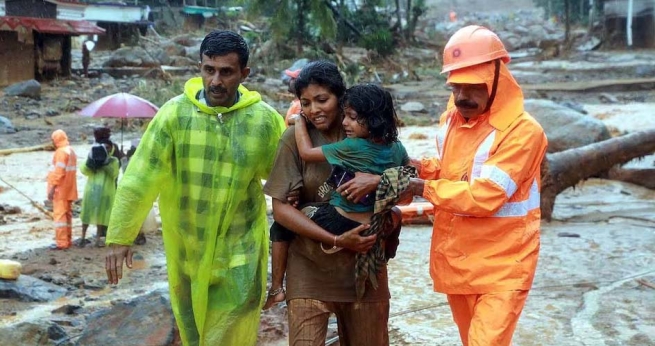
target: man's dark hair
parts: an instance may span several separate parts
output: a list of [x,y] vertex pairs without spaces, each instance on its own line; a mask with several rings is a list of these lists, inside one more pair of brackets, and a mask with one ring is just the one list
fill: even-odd
[[319,85],[326,88],[331,92],[339,99],[342,97],[345,92],[346,88],[345,84],[337,66],[333,63],[325,60],[318,60],[310,63],[303,67],[299,75],[294,84],[296,96],[299,98],[303,90],[312,84]]
[[224,56],[231,53],[236,53],[239,58],[240,67],[243,68],[247,67],[249,56],[249,49],[247,44],[243,37],[236,33],[231,31],[221,30],[214,30],[205,36],[200,47],[200,60],[201,62],[204,54],[210,58],[217,56]]
[[398,140],[398,126],[399,120],[395,111],[392,96],[388,91],[377,85],[371,84],[360,84],[349,88],[342,99],[343,106],[351,108],[357,112],[357,122],[366,126],[372,139],[380,140],[386,144],[390,144]]

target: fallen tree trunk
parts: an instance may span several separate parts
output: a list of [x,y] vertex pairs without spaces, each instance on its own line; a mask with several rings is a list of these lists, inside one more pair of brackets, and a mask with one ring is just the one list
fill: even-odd
[[4,156],[9,155],[16,153],[30,152],[34,151],[49,150],[54,150],[54,147],[52,143],[47,143],[43,144],[34,146],[19,148],[4,149],[0,150],[0,156]]
[[619,167],[615,167],[610,170],[608,174],[608,179],[626,182],[642,186],[651,189],[655,189],[655,168],[643,169],[628,169]]
[[543,220],[551,221],[556,196],[566,189],[575,185],[582,180],[610,171],[614,166],[626,163],[636,158],[645,156],[655,152],[655,129],[637,132],[581,147],[547,155],[542,167],[541,211]]

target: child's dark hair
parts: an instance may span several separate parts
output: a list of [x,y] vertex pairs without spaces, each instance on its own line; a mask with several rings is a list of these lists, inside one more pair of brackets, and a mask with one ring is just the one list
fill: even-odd
[[211,58],[218,56],[223,56],[232,53],[236,53],[239,58],[240,67],[243,68],[247,67],[249,56],[249,49],[247,44],[243,37],[236,33],[231,31],[219,30],[214,30],[205,36],[200,47],[200,59],[202,62],[203,54]]
[[347,89],[342,100],[343,107],[349,107],[357,112],[357,122],[363,125],[368,129],[371,139],[380,140],[386,144],[392,143],[398,141],[398,118],[394,108],[393,100],[391,94],[380,86],[372,84],[360,84]]
[[320,85],[326,88],[331,92],[339,99],[344,95],[346,88],[345,84],[337,66],[332,62],[324,60],[310,62],[310,63],[304,66],[294,84],[296,96],[299,98],[303,90],[312,84]]

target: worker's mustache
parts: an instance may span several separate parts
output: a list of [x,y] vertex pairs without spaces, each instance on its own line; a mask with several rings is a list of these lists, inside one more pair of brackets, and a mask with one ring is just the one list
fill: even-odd
[[209,91],[212,93],[226,93],[227,91],[227,90],[221,87],[215,86],[210,86]]
[[476,102],[469,100],[463,99],[465,100],[459,100],[455,102],[455,104],[458,108],[471,109],[476,109],[478,108],[478,104]]

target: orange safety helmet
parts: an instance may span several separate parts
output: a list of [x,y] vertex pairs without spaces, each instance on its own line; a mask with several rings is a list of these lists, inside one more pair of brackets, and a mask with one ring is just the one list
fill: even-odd
[[505,63],[509,63],[511,59],[502,42],[496,34],[483,26],[471,25],[460,29],[451,36],[444,49],[443,58],[443,68],[441,73],[446,73],[455,70],[480,64],[498,59],[500,59]]

